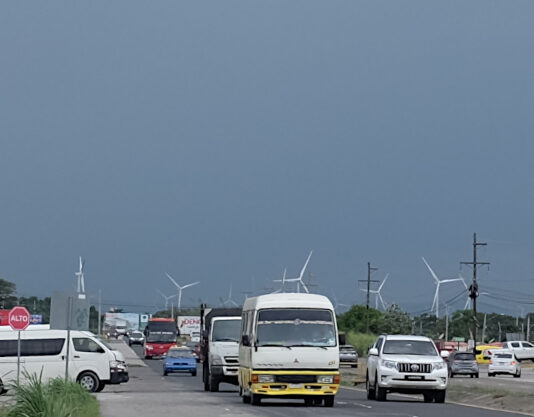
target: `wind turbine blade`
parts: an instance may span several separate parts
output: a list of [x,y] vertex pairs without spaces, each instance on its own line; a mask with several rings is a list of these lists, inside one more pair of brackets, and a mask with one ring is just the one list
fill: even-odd
[[[309,262],[313,252],[313,251],[314,250],[310,251],[309,255],[300,273],[299,278],[300,279],[302,280],[304,274],[307,266]],[[306,288],[303,283],[304,288],[306,289]],[[310,292],[308,291],[306,290],[306,292]]]
[[467,291],[469,288],[467,284],[468,283],[466,283],[464,278],[460,276],[461,279],[464,286]]
[[[300,282],[307,294],[308,292],[309,294],[309,291],[305,284],[304,283],[300,278],[299,280]],[[311,257],[311,254],[310,255]]]
[[445,283],[458,281],[462,281],[462,279],[460,278],[456,278],[458,279],[450,279],[441,281],[441,283]]
[[165,273],[166,275],[173,284],[179,289],[181,288],[175,280],[166,272]]
[[180,288],[184,289],[190,287],[191,287],[200,283],[201,282],[193,282],[195,283],[191,283],[186,285]]
[[439,279],[435,273],[427,262],[425,258],[423,256],[422,259],[425,264],[429,270],[433,277],[436,281],[436,282],[440,282]]
[[389,273],[387,273],[384,279],[380,285],[378,289],[378,292],[379,294],[383,286],[387,280],[389,276]]
[[286,276],[287,268],[284,268],[283,276],[282,281],[284,284],[286,280]]
[[470,302],[470,297],[467,297],[466,304],[465,302],[464,310],[467,310],[469,306]]
[[156,288],[156,292],[162,296],[162,297],[166,298],[168,297],[164,295],[160,290]]

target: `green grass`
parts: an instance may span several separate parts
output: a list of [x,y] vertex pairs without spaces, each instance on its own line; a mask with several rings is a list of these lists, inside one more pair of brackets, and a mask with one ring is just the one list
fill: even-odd
[[377,340],[377,336],[373,334],[360,333],[352,331],[349,331],[346,336],[347,343],[353,345],[358,353],[359,357],[366,357],[369,345],[371,345]]
[[12,386],[14,393],[14,404],[5,408],[0,411],[0,417],[98,417],[99,413],[98,403],[95,397],[82,388],[79,384],[72,382],[66,382],[62,379],[55,379],[43,384],[40,376],[34,374],[30,375],[25,375],[25,383]]

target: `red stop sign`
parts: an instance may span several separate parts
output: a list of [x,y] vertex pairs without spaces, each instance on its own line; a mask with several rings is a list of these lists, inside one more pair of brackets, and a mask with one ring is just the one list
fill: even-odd
[[8,317],[8,322],[12,329],[20,331],[26,329],[30,323],[30,313],[25,307],[21,306],[16,306],[10,310]]

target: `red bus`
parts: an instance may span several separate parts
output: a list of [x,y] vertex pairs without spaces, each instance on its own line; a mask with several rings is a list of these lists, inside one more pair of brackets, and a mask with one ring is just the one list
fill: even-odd
[[144,353],[145,359],[150,359],[154,356],[160,356],[166,354],[171,346],[176,345],[178,333],[175,321],[171,318],[153,318],[148,321],[147,326],[144,331],[145,336],[144,349]]

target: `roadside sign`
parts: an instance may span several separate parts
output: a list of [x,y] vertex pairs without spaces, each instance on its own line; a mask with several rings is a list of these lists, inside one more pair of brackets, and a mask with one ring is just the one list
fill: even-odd
[[8,316],[8,322],[12,329],[18,331],[17,350],[17,384],[19,383],[20,371],[21,344],[21,332],[27,328],[30,323],[30,313],[25,307],[21,306],[17,306],[12,308]]
[[30,313],[25,307],[21,306],[17,306],[12,308],[9,314],[8,319],[9,324],[13,330],[21,331],[26,329],[30,323]]

